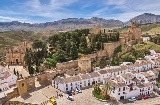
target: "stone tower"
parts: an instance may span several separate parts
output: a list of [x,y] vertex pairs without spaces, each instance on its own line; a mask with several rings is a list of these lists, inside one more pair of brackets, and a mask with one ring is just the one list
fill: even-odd
[[80,57],[82,58],[78,59],[78,65],[80,68],[81,73],[91,72],[91,59],[90,59],[86,57]]
[[132,35],[132,40],[139,40],[141,36],[141,28],[137,27],[136,21],[135,21],[131,23],[131,28],[128,29],[129,33],[133,34]]
[[27,92],[27,83],[25,79],[21,79],[17,80],[16,84],[18,88],[18,91],[21,96],[26,94]]

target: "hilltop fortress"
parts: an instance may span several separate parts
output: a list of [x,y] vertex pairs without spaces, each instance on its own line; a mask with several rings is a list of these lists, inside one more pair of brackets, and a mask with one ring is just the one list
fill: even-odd
[[[101,59],[102,57],[106,57],[110,58],[113,57],[115,49],[119,46],[122,45],[122,46],[125,45],[126,47],[123,51],[118,54],[119,56],[131,50],[132,49],[132,45],[140,42],[141,40],[141,28],[137,27],[137,26],[136,22],[132,22],[130,28],[128,28],[128,32],[124,33],[119,33],[119,41],[108,43],[104,43],[104,49],[91,54],[85,55],[81,58],[76,60],[68,61],[70,62],[57,63],[56,65],[56,69],[59,70],[63,71],[63,73],[68,73],[66,74],[72,75],[76,74],[81,73],[91,72],[92,68],[91,67],[91,62],[97,60],[97,59]],[[24,57],[26,52],[27,44],[25,41],[24,43],[19,46],[16,46],[12,48],[7,49],[6,52],[6,63],[10,65],[17,64],[24,64]],[[103,33],[108,36],[112,36],[110,35],[114,32],[103,32],[100,27],[97,26],[92,29],[90,33],[97,35]]]
[[[125,53],[131,50],[133,45],[140,42],[141,40],[141,28],[137,27],[137,26],[136,22],[132,22],[130,28],[128,28],[128,32],[124,33],[119,33],[119,41],[110,43],[104,43],[104,50],[97,51],[96,53],[92,53],[92,54],[85,55],[81,58],[77,60],[73,60],[68,62],[58,63],[57,62],[56,69],[60,70],[64,70],[66,74],[73,75],[79,73],[77,72],[82,73],[91,72],[92,69],[91,66],[90,67],[92,61],[99,59],[103,57],[107,57],[109,58],[113,57],[114,52],[117,47],[121,45],[126,45],[126,48],[121,52],[117,54],[120,56]],[[91,32],[92,33],[96,35],[102,33],[101,28],[97,26],[92,29]],[[104,33],[109,36],[114,32],[103,32]]]

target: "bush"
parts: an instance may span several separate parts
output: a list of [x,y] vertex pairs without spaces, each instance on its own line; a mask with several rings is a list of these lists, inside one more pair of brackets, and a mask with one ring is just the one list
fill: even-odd
[[157,83],[156,85],[159,89],[160,87],[160,83]]

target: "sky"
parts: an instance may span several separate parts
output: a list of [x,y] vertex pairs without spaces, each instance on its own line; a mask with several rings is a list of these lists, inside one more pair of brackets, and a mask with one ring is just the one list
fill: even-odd
[[125,22],[134,17],[141,14],[146,13],[152,13],[158,15],[160,15],[160,0],[0,0],[0,22],[5,22],[16,21],[34,23],[40,23],[57,21],[57,20],[69,18],[83,18],[88,19],[92,17],[97,17],[107,19],[117,19],[122,21]]

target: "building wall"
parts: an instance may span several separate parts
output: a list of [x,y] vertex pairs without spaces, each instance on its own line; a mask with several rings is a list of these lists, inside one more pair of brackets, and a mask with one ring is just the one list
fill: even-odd
[[16,84],[17,76],[13,74],[11,74],[11,72],[9,77],[5,79],[0,81],[0,85],[2,83],[6,83],[4,82],[8,83],[9,86],[14,85]]
[[6,61],[5,59],[6,63],[11,64],[24,64],[24,58],[27,46],[27,44],[28,43],[24,42],[22,44],[18,46],[14,46],[13,48],[10,48],[6,50]]

